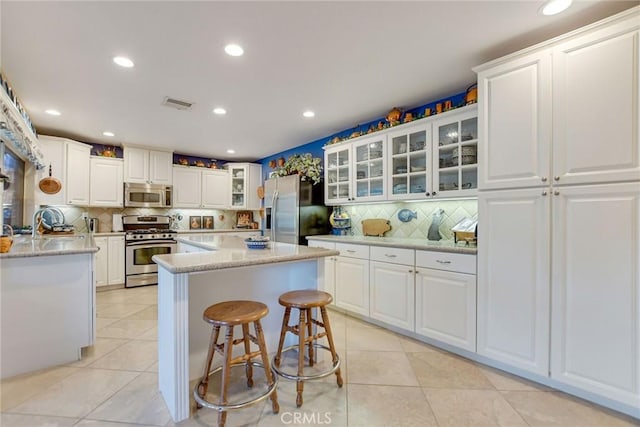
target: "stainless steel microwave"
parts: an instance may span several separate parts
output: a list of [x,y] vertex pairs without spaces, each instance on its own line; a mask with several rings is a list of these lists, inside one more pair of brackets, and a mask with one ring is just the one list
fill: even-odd
[[172,207],[172,186],[157,184],[124,183],[124,203],[125,207],[168,208]]

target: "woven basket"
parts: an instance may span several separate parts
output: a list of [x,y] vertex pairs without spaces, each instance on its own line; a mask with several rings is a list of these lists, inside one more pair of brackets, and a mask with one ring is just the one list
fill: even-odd
[[12,237],[8,236],[4,236],[0,237],[0,253],[8,253],[12,245],[13,241]]

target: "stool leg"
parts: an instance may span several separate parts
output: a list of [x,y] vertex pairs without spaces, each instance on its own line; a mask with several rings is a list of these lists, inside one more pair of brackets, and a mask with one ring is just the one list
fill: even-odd
[[[231,367],[230,366],[231,358],[233,347],[233,326],[227,326],[224,347],[224,359],[223,363],[221,393],[219,401],[219,404],[223,405],[228,403],[227,398],[227,391]],[[227,415],[226,411],[221,411],[218,415],[218,427],[224,427]]]
[[[219,335],[220,328],[218,325],[214,325],[212,331],[208,353],[202,378],[198,387],[198,393],[200,397],[204,398],[207,392],[208,388],[208,384],[209,374],[214,354],[215,354],[215,349]],[[197,409],[201,408],[201,405],[196,403]]]
[[307,333],[307,338],[309,341],[308,347],[309,359],[309,366],[314,366],[314,357],[313,342],[312,335],[313,337],[312,322],[312,312],[310,308],[306,310]]
[[[256,320],[254,323],[254,326],[258,343],[266,378],[269,386],[271,386],[275,381],[269,362],[268,354],[260,321]],[[277,397],[277,392],[275,389],[270,396],[272,403],[272,410],[275,415],[279,412],[279,405]]]
[[[245,355],[250,355],[251,351],[250,349],[249,328],[249,324],[244,323],[242,326],[244,342]],[[247,378],[247,386],[251,388],[254,383],[252,377],[253,370],[252,369],[251,360],[250,358],[246,361],[247,363],[245,369],[246,374]]]
[[[338,358],[334,343],[330,324],[328,315],[325,306],[320,307],[323,322],[324,324],[330,350],[332,355],[332,360],[335,364]],[[342,388],[343,382],[341,375],[339,367],[335,373],[338,386]]]
[[[305,325],[305,319],[306,309],[300,309],[298,330],[299,335],[298,352],[298,369],[297,374],[299,377],[303,376],[304,364],[305,335],[306,326]],[[301,380],[297,380],[297,394],[296,403],[297,407],[301,406],[303,402],[302,394],[303,392],[304,382]]]
[[286,306],[284,314],[283,319],[277,352],[274,361],[275,366],[279,367],[281,360],[280,360],[286,334],[289,323],[291,308]]

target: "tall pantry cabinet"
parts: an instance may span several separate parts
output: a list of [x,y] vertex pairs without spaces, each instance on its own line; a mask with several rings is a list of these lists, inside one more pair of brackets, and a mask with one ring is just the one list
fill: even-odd
[[559,383],[634,408],[640,408],[640,145],[638,137],[639,95],[640,22],[637,7],[541,45],[477,67],[479,94],[479,191],[478,310],[477,353],[522,370],[549,377]]

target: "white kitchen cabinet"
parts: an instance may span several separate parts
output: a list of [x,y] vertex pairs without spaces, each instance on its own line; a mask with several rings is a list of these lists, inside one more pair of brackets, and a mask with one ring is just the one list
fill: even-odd
[[352,201],[351,176],[351,145],[346,143],[333,146],[327,147],[324,154],[325,176],[325,205],[339,205]]
[[[319,271],[318,285],[320,289],[331,294],[334,298],[334,304],[335,302],[335,277],[337,256],[332,256],[319,259],[323,265],[323,269]],[[335,244],[336,243],[316,240],[308,240],[308,247],[316,247],[335,250]]]
[[237,209],[256,210],[260,209],[261,201],[257,194],[257,189],[262,183],[262,168],[260,164],[246,163],[227,163],[225,166],[229,172],[230,192],[230,199],[228,204],[231,209]]
[[478,215],[482,225],[478,230],[477,353],[515,367],[542,375],[547,377],[549,364],[550,266],[550,195],[547,189],[533,188],[526,189],[480,192],[478,200]]
[[113,207],[123,207],[123,160],[103,157],[91,157],[90,162],[90,206]]
[[125,283],[125,236],[108,236],[108,284],[111,285],[121,284]]
[[99,250],[96,254],[96,286],[100,286],[122,284],[125,282],[125,245],[124,236],[98,236],[93,238]]
[[552,255],[551,377],[557,381],[613,399],[640,409],[640,183],[609,184],[560,188],[552,197],[553,226]]
[[351,180],[355,194],[352,194],[352,201],[363,202],[372,202],[386,199],[386,182],[385,184],[387,163],[386,158],[386,141],[387,139],[385,135],[378,135],[359,139],[353,143],[353,164]]
[[71,205],[88,206],[90,201],[90,187],[89,183],[90,171],[90,155],[91,147],[85,144],[69,141],[66,145],[67,154],[66,161],[66,204]]
[[202,183],[201,170],[195,167],[181,166],[173,166],[173,197],[172,204],[174,208],[200,208],[202,205],[201,196],[202,198]]
[[108,273],[109,265],[108,267],[109,250],[108,237],[104,236],[94,237],[94,241],[96,245],[99,249],[95,256],[95,272],[96,286],[103,286],[108,285]]
[[131,183],[157,184],[172,185],[172,180],[173,176],[172,169],[172,152],[160,151],[125,146],[123,150],[124,162],[124,181]]
[[389,133],[388,138],[388,155],[389,163],[388,172],[389,200],[425,199],[431,197],[433,173],[432,164],[433,151],[431,141],[431,120],[421,122],[409,127],[404,126]]
[[340,256],[337,257],[335,269],[335,306],[369,317],[369,246],[341,243],[336,243],[336,250],[340,251]]
[[[35,172],[35,198],[35,205],[66,205],[66,186],[65,182],[66,178],[66,139],[39,135],[38,139],[46,164],[45,168]],[[61,181],[62,187],[61,191],[55,194],[47,194],[41,191],[38,186],[39,181],[49,175],[50,168],[53,177]]]
[[478,162],[481,166],[479,170],[478,186],[480,190],[543,186],[549,179],[552,129],[551,104],[551,54],[548,49],[512,59],[475,68],[478,72],[479,116],[479,141]]
[[414,259],[415,250],[372,246],[370,250],[370,317],[409,331],[414,331],[415,306]]
[[440,341],[472,352],[476,352],[476,294],[475,255],[416,251],[415,307],[416,315],[415,332],[420,335]]
[[228,207],[230,184],[229,172],[224,170],[202,170],[202,184],[201,203],[203,208],[225,209]]

